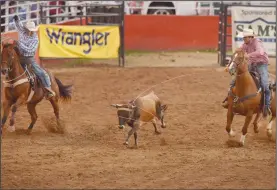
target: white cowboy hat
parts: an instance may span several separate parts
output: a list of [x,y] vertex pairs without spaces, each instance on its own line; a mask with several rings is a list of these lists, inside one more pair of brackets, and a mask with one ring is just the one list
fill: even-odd
[[243,29],[243,32],[240,32],[237,37],[251,37],[249,36],[255,37],[254,31],[251,29]]
[[30,31],[34,31],[34,32],[38,30],[38,28],[33,21],[27,21],[27,24],[26,22],[25,27]]

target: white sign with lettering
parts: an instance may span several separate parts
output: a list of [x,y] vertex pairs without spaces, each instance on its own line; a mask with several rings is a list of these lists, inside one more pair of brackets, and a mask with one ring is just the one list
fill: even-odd
[[271,56],[276,56],[276,12],[275,7],[257,7],[237,6],[231,6],[232,26],[232,47],[233,53],[243,42],[243,38],[237,35],[243,31],[244,27],[245,28],[253,29],[256,36],[258,38],[262,41],[267,53]]

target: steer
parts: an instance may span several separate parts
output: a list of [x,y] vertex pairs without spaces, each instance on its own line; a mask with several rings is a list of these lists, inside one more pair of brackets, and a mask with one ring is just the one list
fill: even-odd
[[137,98],[134,102],[134,100],[126,104],[112,104],[111,106],[117,108],[117,113],[119,121],[119,128],[122,129],[124,128],[125,124],[127,124],[132,128],[128,133],[128,135],[124,143],[124,145],[128,145],[128,142],[131,135],[134,134],[135,144],[136,147],[138,145],[137,138],[137,130],[143,125],[149,122],[151,122],[155,128],[155,132],[156,134],[160,134],[161,133],[157,130],[156,119],[156,118],[160,121],[162,129],[166,127],[164,120],[164,114],[167,108],[167,105],[162,105],[161,101],[160,100],[153,91],[152,92],[144,96]]

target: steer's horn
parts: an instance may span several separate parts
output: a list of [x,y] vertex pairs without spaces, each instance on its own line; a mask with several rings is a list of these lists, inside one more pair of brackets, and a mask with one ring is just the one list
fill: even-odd
[[121,104],[111,104],[112,107],[118,108],[124,106]]
[[118,107],[117,104],[111,104],[111,106],[117,108]]

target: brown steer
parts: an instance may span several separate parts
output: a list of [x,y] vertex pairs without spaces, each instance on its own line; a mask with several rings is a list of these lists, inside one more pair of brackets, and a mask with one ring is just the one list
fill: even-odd
[[165,110],[167,109],[167,105],[162,105],[160,100],[153,91],[150,93],[142,97],[137,98],[135,101],[131,101],[130,103],[126,104],[112,104],[111,106],[117,108],[117,113],[119,121],[119,128],[123,129],[126,123],[132,128],[128,133],[128,137],[126,139],[124,143],[124,145],[128,145],[128,141],[131,135],[134,134],[135,144],[136,147],[138,145],[137,140],[137,130],[143,125],[149,122],[151,122],[155,128],[155,132],[158,134],[160,133],[157,129],[156,121],[156,117],[161,123],[161,127],[165,129],[164,114]]

